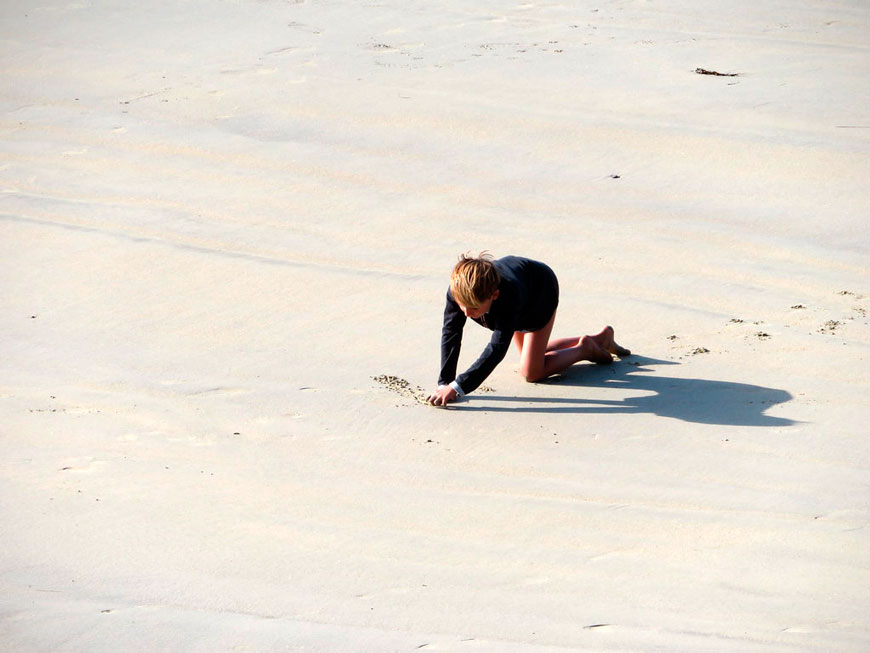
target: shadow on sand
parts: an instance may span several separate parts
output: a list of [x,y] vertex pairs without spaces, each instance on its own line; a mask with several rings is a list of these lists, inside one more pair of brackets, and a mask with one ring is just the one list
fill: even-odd
[[[653,367],[680,364],[634,355],[629,359],[606,366],[578,365],[545,383],[575,386],[579,388],[605,388],[639,394],[621,399],[592,399],[560,397],[516,397],[481,394],[474,404],[462,403],[456,404],[451,408],[464,411],[566,413],[584,414],[601,413],[645,413],[699,423],[723,425],[781,427],[796,424],[793,420],[765,415],[765,411],[772,406],[789,401],[793,397],[787,391],[740,383],[664,376],[657,374]],[[520,405],[498,405],[512,403]]]

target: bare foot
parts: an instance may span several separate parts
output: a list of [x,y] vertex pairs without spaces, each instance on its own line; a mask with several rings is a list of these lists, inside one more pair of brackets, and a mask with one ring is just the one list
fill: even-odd
[[583,336],[580,341],[578,346],[582,356],[579,360],[588,360],[600,364],[608,364],[612,363],[612,355],[599,345],[595,336]]
[[593,336],[591,336],[599,346],[601,348],[613,355],[621,357],[625,357],[631,354],[630,350],[620,346],[614,341],[614,329],[610,326],[606,326],[600,333]]

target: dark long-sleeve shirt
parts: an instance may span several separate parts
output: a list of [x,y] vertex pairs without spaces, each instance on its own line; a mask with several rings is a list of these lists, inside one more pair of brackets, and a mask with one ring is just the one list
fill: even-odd
[[467,319],[448,288],[443,322],[441,346],[441,366],[438,383],[444,385],[456,381],[464,393],[469,393],[476,389],[503,359],[509,347],[515,331],[536,331],[548,323],[558,304],[559,287],[556,277],[552,270],[543,263],[529,259],[513,256],[507,256],[493,262],[501,277],[498,296],[492,303],[488,312],[480,318],[473,318],[477,323],[494,331],[491,340],[479,357],[466,371],[457,377],[456,372],[461,347],[462,331]]

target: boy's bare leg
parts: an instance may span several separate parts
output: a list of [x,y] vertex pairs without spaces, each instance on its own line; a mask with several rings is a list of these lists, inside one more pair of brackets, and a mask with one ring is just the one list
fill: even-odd
[[[593,336],[589,336],[603,349],[613,355],[622,357],[630,355],[630,350],[619,346],[614,340],[614,332],[612,327],[607,326],[599,333]],[[552,340],[547,345],[547,352],[579,346],[581,337],[571,337]]]
[[[549,341],[546,348],[546,352],[575,347],[579,344],[581,337],[570,337],[557,339]],[[513,341],[519,353],[522,355],[525,333],[515,332]],[[552,319],[555,319],[555,312]]]
[[[555,318],[555,313],[546,326],[538,331],[521,334],[515,334],[515,340],[520,348],[520,373],[527,381],[532,382],[540,380],[554,373],[551,369],[553,364],[548,365],[547,358],[553,354],[546,351]],[[573,353],[573,349],[560,350],[568,354]],[[566,361],[565,367],[571,364]]]
[[613,327],[605,327],[600,333],[576,338],[565,338],[552,341],[547,340],[553,326],[555,316],[543,329],[530,333],[516,333],[513,339],[521,354],[520,373],[529,381],[538,381],[560,372],[578,362],[586,360],[600,364],[610,364],[614,355],[622,357],[630,355],[630,351],[615,343]]
[[612,363],[612,355],[600,345],[594,336],[562,339],[566,342],[575,341],[576,345],[559,349],[549,350],[549,338],[555,318],[555,314],[545,327],[537,331],[524,334],[515,334],[515,343],[521,351],[520,372],[529,382],[538,381],[560,372],[578,362],[586,360],[602,364]]
[[555,351],[572,347],[576,347],[579,343],[582,337],[571,337],[567,338],[562,338],[550,341],[547,346],[547,351]]

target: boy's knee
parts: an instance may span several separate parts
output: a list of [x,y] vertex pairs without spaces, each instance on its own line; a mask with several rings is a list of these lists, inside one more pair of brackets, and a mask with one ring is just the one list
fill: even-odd
[[524,380],[528,383],[536,383],[542,380],[545,376],[541,373],[535,373],[530,371],[522,370],[521,369],[520,373]]

